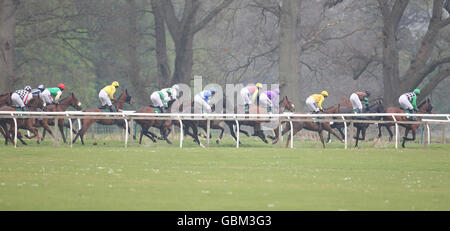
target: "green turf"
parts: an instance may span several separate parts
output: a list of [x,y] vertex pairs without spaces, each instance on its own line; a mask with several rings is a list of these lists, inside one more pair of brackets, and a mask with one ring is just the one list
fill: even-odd
[[393,144],[382,144],[372,148],[369,142],[364,143],[361,149],[344,150],[341,143],[329,144],[326,150],[316,143],[295,141],[295,149],[280,149],[278,145],[270,146],[252,138],[243,138],[241,148],[236,150],[234,141],[226,139],[222,145],[213,144],[210,148],[199,148],[189,139],[184,140],[185,148],[179,149],[176,140],[172,146],[160,143],[156,145],[146,141],[144,145],[125,148],[122,141],[107,140],[97,141],[98,145],[93,145],[94,140],[87,140],[86,147],[76,143],[72,148],[62,144],[55,148],[50,140],[40,145],[30,142],[30,146],[10,147],[0,146],[0,210],[283,210],[450,210],[450,145],[432,144],[425,150],[421,144],[409,144],[407,149],[393,149]]

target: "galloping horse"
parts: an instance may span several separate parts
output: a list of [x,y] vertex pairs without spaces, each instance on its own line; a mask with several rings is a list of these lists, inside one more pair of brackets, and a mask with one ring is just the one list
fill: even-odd
[[[405,148],[405,142],[408,141],[414,141],[416,137],[416,129],[421,125],[419,124],[398,124],[401,126],[406,128],[402,143],[402,147]],[[428,98],[418,105],[418,113],[423,114],[434,114],[433,105],[432,107],[431,100]],[[390,128],[390,127],[395,125],[394,123],[390,123],[384,124],[379,123],[378,126],[379,132],[378,136],[380,139],[381,135],[381,127],[384,126],[388,130],[390,137],[389,141],[390,140],[392,140],[393,134]],[[397,107],[389,107],[386,109],[386,113],[403,113],[405,112],[401,109]],[[404,116],[395,116],[396,121],[410,121]],[[383,121],[393,121],[392,117],[390,116],[384,116],[386,117],[382,117]],[[411,129],[412,134],[413,138],[407,138],[408,134]]]
[[[81,119],[82,127],[78,132],[74,139],[72,143],[76,143],[75,142],[79,136],[83,145],[84,145],[84,141],[83,139],[84,135],[92,124],[97,123],[104,125],[116,125],[122,128],[125,128],[125,122],[121,120],[117,119]],[[132,98],[128,93],[127,89],[125,89],[121,94],[117,100],[115,104],[116,108],[122,111],[125,103],[133,104],[134,100]],[[94,109],[90,109],[84,110],[87,112],[103,112],[102,109],[96,108]]]
[[[358,141],[361,140],[365,140],[365,136],[367,128],[369,127],[370,123],[354,123],[354,127],[358,128],[357,129],[356,135],[354,138],[356,141],[355,147],[359,146],[358,145]],[[369,111],[366,113],[384,113],[384,109],[382,100],[383,99],[379,98],[374,100],[376,102],[369,106]],[[344,127],[345,127],[343,122],[334,122],[331,127],[337,129],[340,133],[342,138],[346,138],[343,132]],[[338,112],[336,113],[343,114],[353,114],[353,107],[343,106],[341,105]],[[363,117],[359,120],[379,120],[382,118],[380,117],[374,116],[376,117]],[[345,119],[349,119],[351,120],[356,118],[354,117],[348,117]],[[328,142],[330,139],[330,132],[328,135]],[[360,139],[360,133],[362,137]]]
[[[47,106],[44,110],[48,112],[61,112],[66,111],[69,106],[71,106],[77,110],[79,111],[82,110],[81,104],[74,94],[72,92],[70,95],[59,101],[59,104],[55,104],[47,105]],[[54,126],[54,120],[43,119],[39,125],[43,126],[44,128],[43,134],[41,139],[43,142],[47,130],[50,134],[50,135],[54,136],[51,130],[46,128],[50,125],[50,126]],[[64,143],[66,143],[66,138],[64,134],[63,129],[65,125],[64,123],[64,119],[59,119],[58,121],[58,125],[60,132],[61,135],[63,139]]]
[[[287,110],[293,112],[295,111],[295,106],[289,101],[287,96],[285,96],[279,103],[279,111],[284,113],[286,109]],[[219,124],[226,121],[220,120],[212,120],[210,126],[211,129],[220,129],[221,131],[219,137],[216,141],[217,144],[219,144],[223,136],[223,135],[225,128]],[[205,120],[201,120],[203,121],[199,121],[199,127],[203,128],[203,129],[206,133],[207,127],[207,121]],[[248,133],[245,131],[240,129],[240,131],[248,136]],[[268,137],[273,139],[270,135]],[[232,129],[231,126],[230,129]],[[225,104],[224,107],[226,106]]]
[[[322,133],[323,129],[331,133],[335,136],[343,143],[343,139],[338,136],[336,132],[332,129],[329,122],[322,122],[318,121],[314,122],[310,121],[305,121],[301,122],[297,121],[292,121],[293,127],[293,135],[294,135],[303,128],[312,131],[317,131],[319,135],[324,148],[325,148],[325,144],[324,139]],[[326,109],[324,109],[324,113],[336,113],[339,111],[340,105],[338,104]],[[288,123],[289,125],[284,128],[282,132],[282,135],[290,131],[290,123]],[[276,138],[275,139],[272,143],[273,144],[277,143],[279,138],[278,131],[278,129],[275,129]],[[286,146],[287,148],[290,142],[290,139],[287,139]]]
[[[155,127],[160,129],[160,131],[162,138],[161,138],[159,139],[166,140],[167,144],[171,144],[170,140],[167,137],[170,129],[168,128],[171,126],[172,122],[171,120],[164,120],[152,119],[154,120],[149,119],[143,120],[140,119],[135,122],[141,126],[141,131],[139,140],[139,144],[141,144],[143,135],[147,136],[149,138],[155,143],[156,143],[156,139],[154,138],[158,138],[153,132],[149,131],[150,127]],[[158,113],[154,110],[154,106],[144,106],[135,111],[137,112],[135,113]],[[169,109],[169,113],[170,113],[170,109],[172,104],[173,104],[174,100],[172,100],[168,102]]]
[[[30,131],[34,135],[30,137],[24,136],[31,139],[36,137],[38,145],[40,143],[40,139],[38,129],[33,126],[35,122],[35,118],[27,118],[23,119],[17,119],[17,129],[25,129]],[[0,125],[3,129],[4,132],[2,132],[5,138],[5,146],[9,138],[12,142],[12,138],[9,136],[15,132],[13,119],[6,118],[4,119],[0,119]],[[43,100],[38,96],[36,96],[31,99],[27,105],[30,111],[37,111],[43,107],[44,103]],[[16,108],[9,106],[0,107],[0,111],[16,111]],[[17,131],[18,137],[22,144],[27,145],[21,138],[19,131]],[[10,129],[8,131],[7,126],[9,124]]]

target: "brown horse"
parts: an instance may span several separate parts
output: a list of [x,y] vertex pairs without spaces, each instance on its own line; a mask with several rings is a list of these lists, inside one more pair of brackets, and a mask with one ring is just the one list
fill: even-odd
[[[82,110],[81,104],[74,94],[72,92],[70,95],[61,100],[60,100],[58,104],[54,104],[48,105],[47,106],[44,110],[44,111],[51,112],[65,112],[70,105],[72,107],[79,111]],[[47,119],[43,119],[43,120],[38,122],[40,123],[34,126],[40,126],[44,127],[44,129],[41,141],[43,141],[45,137],[46,132],[47,130],[50,134],[50,135],[54,136],[51,130],[46,128],[48,128],[48,126],[54,126],[54,121],[52,118],[51,120]],[[58,121],[58,125],[60,132],[61,135],[63,139],[64,143],[66,143],[66,138],[64,134],[63,129],[65,125],[64,123],[64,119],[59,119]]]
[[[329,122],[319,122],[305,121],[301,122],[297,121],[292,121],[293,127],[293,132],[292,134],[294,135],[299,131],[302,129],[306,129],[312,131],[317,131],[319,135],[324,149],[325,147],[325,143],[322,131],[325,130],[329,132],[335,136],[342,142],[344,142],[342,138],[338,136],[338,135],[331,127]],[[339,112],[340,104],[338,104],[326,109],[324,109],[324,113],[328,113],[331,114]],[[286,123],[289,125],[283,129],[282,134],[283,135],[288,132],[290,131],[290,123]],[[276,139],[271,143],[274,144],[278,142],[278,129],[275,129]],[[290,139],[288,137],[286,144],[287,148],[290,142]]]
[[[40,143],[40,139],[38,129],[33,126],[35,122],[36,118],[27,118],[23,119],[17,119],[17,129],[25,129],[30,131],[34,135],[30,137],[24,136],[31,139],[36,137],[38,145]],[[14,123],[13,119],[6,118],[8,119],[0,119],[0,125],[3,129],[2,133],[5,138],[5,144],[7,144],[8,139],[12,141],[11,133],[13,135],[15,131],[14,127]],[[42,109],[44,104],[43,100],[38,96],[34,96],[28,103],[27,105],[30,111],[38,111]],[[0,107],[0,111],[16,111],[16,108],[9,106]],[[21,138],[21,134],[17,130],[18,137],[22,144],[27,145]],[[7,128],[8,123],[10,128]]]
[[[74,139],[72,143],[76,143],[75,142],[79,136],[83,145],[84,145],[84,135],[92,124],[97,123],[104,125],[116,125],[122,128],[125,128],[125,123],[123,120],[117,119],[81,119],[82,128],[79,130]],[[117,100],[115,104],[115,107],[120,110],[124,110],[123,109],[125,103],[133,104],[134,100],[132,98],[128,93],[127,89],[126,88],[121,94]],[[84,110],[87,112],[103,112],[103,110],[98,108],[94,108],[96,109],[90,109]]]
[[[141,126],[141,130],[140,134],[139,143],[140,145],[142,142],[142,138],[144,135],[151,139],[155,144],[156,142],[156,138],[164,140],[169,144],[171,144],[170,140],[167,137],[167,136],[169,132],[169,128],[173,122],[170,120],[147,119],[143,120],[140,119],[135,122]],[[135,113],[158,113],[154,110],[154,106],[144,106],[135,111],[137,112]],[[152,132],[148,130],[152,127],[160,128],[160,132],[162,137],[160,138]],[[175,101],[173,100],[172,100],[168,102],[169,108],[169,114],[170,112],[171,104]]]
[[[408,141],[414,141],[416,137],[416,131],[420,124],[399,124],[400,126],[405,127],[405,134],[403,138],[402,145],[403,148],[405,148],[405,142]],[[418,107],[418,113],[421,114],[434,114],[433,105],[432,107],[431,100],[428,98],[422,102]],[[390,127],[395,125],[394,123],[390,123],[384,124],[379,123],[378,126],[379,132],[378,136],[380,139],[381,135],[381,127],[385,126],[388,131],[390,136],[390,140],[392,140],[393,134],[390,128]],[[386,113],[404,113],[404,112],[401,108],[395,107],[389,107],[386,109]],[[411,121],[406,118],[406,117],[407,116],[395,116],[396,121]],[[386,117],[382,117],[383,121],[393,121],[393,118],[390,116],[384,116]],[[411,138],[407,138],[409,131],[411,131],[413,137]]]
[[[287,110],[293,112],[295,111],[295,106],[289,101],[287,96],[284,96],[282,100],[279,103],[279,110],[280,112],[284,112]],[[223,135],[225,129],[221,124],[221,123],[226,121],[220,120],[213,120],[211,121],[210,122],[210,129],[220,129],[221,131],[219,138],[215,141],[218,145],[223,137]],[[199,121],[199,127],[203,129],[206,133],[207,127],[207,121],[205,120],[201,120],[203,121]],[[248,136],[248,133],[245,131],[240,129],[240,131]],[[270,136],[267,137],[271,138]],[[229,128],[232,129],[232,127]]]

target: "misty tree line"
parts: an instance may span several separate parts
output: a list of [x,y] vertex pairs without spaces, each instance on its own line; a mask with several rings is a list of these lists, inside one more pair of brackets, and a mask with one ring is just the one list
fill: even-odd
[[450,0],[207,0],[116,0],[0,0],[0,93],[21,88],[26,84],[36,87],[40,83],[52,88],[60,82],[65,82],[69,92],[74,92],[83,103],[93,108],[99,104],[97,94],[102,87],[116,80],[133,95],[139,105],[149,105],[149,96],[153,91],[179,83],[191,84],[194,75],[203,75],[203,84],[216,83],[223,85],[230,83],[279,83],[282,95],[286,95],[300,108],[308,95],[326,90],[331,94],[324,104],[329,106],[349,97],[352,92],[358,90],[371,90],[373,97],[383,97],[386,105],[397,105],[398,95],[416,88],[422,89],[421,99],[431,96],[437,112],[450,112],[449,96],[450,70]]

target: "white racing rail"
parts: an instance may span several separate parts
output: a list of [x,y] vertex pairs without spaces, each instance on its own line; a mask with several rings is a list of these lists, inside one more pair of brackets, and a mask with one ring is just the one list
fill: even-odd
[[[0,118],[8,118],[13,119],[15,128],[17,128],[17,119],[29,118],[50,119],[69,119],[70,131],[72,131],[72,123],[70,119],[78,119],[79,130],[81,125],[80,119],[123,119],[126,123],[125,148],[128,144],[128,130],[131,129],[131,134],[133,134],[135,120],[177,120],[180,124],[180,148],[182,148],[183,142],[183,120],[206,120],[209,126],[211,120],[224,120],[235,121],[236,125],[236,131],[239,131],[239,121],[254,121],[267,122],[269,121],[278,123],[279,134],[281,134],[283,123],[290,122],[290,147],[293,148],[293,122],[302,122],[306,121],[323,122],[344,122],[345,148],[348,149],[348,122],[352,133],[354,123],[371,123],[375,124],[380,123],[395,124],[395,148],[398,148],[398,126],[402,124],[419,124],[424,125],[427,129],[428,145],[430,142],[430,124],[446,124],[450,123],[450,114],[414,114],[414,116],[423,119],[416,121],[398,121],[395,117],[408,116],[412,114],[400,113],[374,113],[352,114],[296,114],[292,113],[274,114],[201,114],[179,113],[162,114],[148,113],[135,113],[134,111],[112,112],[86,112],[76,111],[54,112],[33,112],[11,111],[0,111]],[[390,117],[393,121],[386,121],[367,119],[361,120],[354,117]],[[235,147],[239,148],[239,132],[236,132],[237,138]],[[17,144],[17,129],[15,129],[14,139],[15,147]],[[209,146],[209,139],[210,129],[207,125],[207,141]],[[59,143],[55,131],[55,146]],[[70,132],[71,138],[69,142],[72,148],[72,132]],[[280,148],[282,145],[282,136],[280,136]],[[312,117],[324,117],[316,120]],[[127,124],[130,120],[130,126]]]

